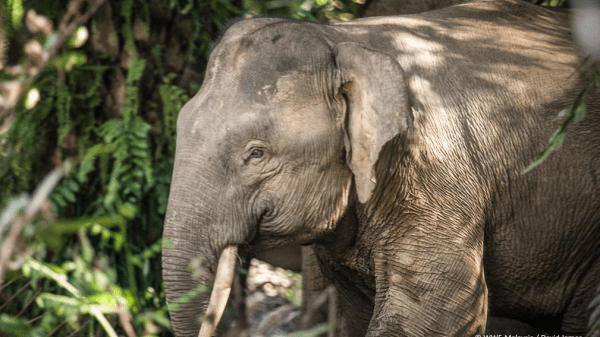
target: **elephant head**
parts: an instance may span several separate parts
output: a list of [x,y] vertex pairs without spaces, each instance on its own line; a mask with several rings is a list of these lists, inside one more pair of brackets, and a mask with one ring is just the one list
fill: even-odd
[[[170,244],[163,251],[163,274],[168,302],[172,302],[200,286],[223,282],[215,279],[218,259],[225,247],[251,244],[271,247],[291,243],[310,244],[332,232],[350,204],[368,201],[375,186],[374,167],[383,145],[412,126],[412,115],[402,68],[390,55],[347,40],[342,34],[326,26],[267,18],[241,20],[229,28],[211,54],[202,88],[183,108],[178,117],[176,158],[165,224],[164,236]],[[177,336],[197,336],[201,316],[207,306],[208,294],[204,292],[170,313]]]

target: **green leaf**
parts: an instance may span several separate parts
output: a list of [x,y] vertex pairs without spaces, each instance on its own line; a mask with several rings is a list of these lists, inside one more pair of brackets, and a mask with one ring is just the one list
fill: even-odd
[[163,250],[168,249],[174,249],[175,247],[174,243],[168,238],[167,239],[166,237],[162,239],[162,248]]
[[9,0],[8,5],[12,7],[9,12],[11,13],[11,19],[12,25],[15,30],[19,30],[21,28],[22,24],[22,19],[24,14],[24,10],[22,2],[22,0]]
[[136,216],[137,212],[137,208],[133,205],[129,203],[125,203],[124,205],[119,208],[119,213],[128,219],[132,219]]
[[194,4],[191,0],[184,8],[180,10],[180,13],[183,15],[185,15],[193,8]]
[[3,313],[4,314],[0,314],[0,331],[6,332],[18,337],[25,336],[29,336],[31,329],[28,322],[28,319],[11,316]]
[[64,54],[57,56],[57,59],[61,68],[66,71],[71,71],[74,67],[78,67],[83,65],[86,63],[87,57],[84,52],[76,51],[71,51],[73,52],[68,52]]
[[551,152],[552,150],[556,150],[562,147],[563,144],[566,137],[566,129],[562,129],[557,130],[551,138],[550,141],[550,145],[552,148]]
[[598,92],[600,92],[600,71],[599,71],[597,72],[596,72],[594,77],[596,86]]
[[116,144],[113,143],[109,144],[98,144],[88,149],[81,163],[79,172],[77,174],[77,180],[83,183],[87,181],[87,176],[94,168],[94,162],[96,157],[114,152],[116,148]]
[[92,296],[88,296],[87,299],[89,303],[96,304],[104,306],[111,306],[116,307],[118,304],[116,297],[111,294],[107,292],[101,292],[103,293],[96,294]]
[[81,302],[81,300],[77,298],[47,293],[41,293],[36,299],[36,303],[43,308],[49,308],[66,307],[78,309],[85,304]]
[[120,251],[124,242],[124,236],[120,234],[115,234],[114,237],[114,246],[116,251]]
[[70,36],[68,42],[68,43],[71,48],[80,48],[87,41],[89,34],[87,27],[83,26],[79,26]]
[[[133,62],[128,71],[127,79],[126,80],[127,84],[131,85],[134,82],[140,80],[143,74],[145,68],[145,64],[146,60],[144,59],[140,59]],[[134,2],[131,0],[126,0],[129,1]]]
[[118,172],[123,174],[124,175],[128,174],[132,168],[132,165],[128,163],[121,165]]
[[64,248],[64,241],[62,237],[58,234],[54,232],[50,231],[44,235],[37,235],[37,237],[41,239],[41,241],[45,243],[52,251],[59,252]]
[[149,155],[148,151],[135,148],[132,148],[130,153],[135,156],[138,157],[145,158],[149,157]]
[[79,186],[76,182],[71,179],[67,179],[69,180],[65,180],[65,182],[68,186],[68,187],[71,191],[78,192],[79,190]]
[[166,329],[172,329],[171,322],[167,317],[166,312],[162,310],[152,311],[147,310],[133,319],[136,324],[141,324],[142,322],[146,322],[150,318],[155,322],[161,326]]
[[137,53],[135,45],[135,41],[134,37],[132,20],[133,12],[134,0],[125,0],[121,5],[121,15],[125,20],[122,26],[122,34],[125,40],[126,47],[130,50],[131,55],[133,59],[137,59]]
[[72,203],[75,203],[77,200],[75,194],[70,190],[64,186],[61,185],[56,188],[56,189],[66,200]]
[[150,148],[149,143],[146,139],[142,140],[135,138],[131,140],[131,145],[139,149],[145,150]]
[[72,285],[68,282],[66,276],[63,274],[59,274],[53,271],[45,265],[31,258],[28,258],[23,265],[26,268],[31,271],[38,273],[43,276],[51,279],[55,281],[64,289],[68,291],[75,296],[79,296],[79,290]]
[[67,272],[75,270],[76,267],[76,263],[72,261],[67,261],[60,267]]
[[49,226],[44,228],[37,233],[37,237],[55,250],[59,250],[62,244],[61,235],[65,235],[79,232],[81,229],[92,228],[90,232],[93,235],[97,235],[105,228],[121,227],[125,225],[125,221],[122,216],[115,214],[97,217],[82,218],[71,220],[61,220]]
[[130,174],[126,174],[122,176],[121,175],[120,181],[122,185],[127,185],[131,182],[134,177]]
[[[114,137],[119,135],[123,132],[124,128],[124,125],[123,120],[119,119],[110,119],[102,124],[100,127],[100,134],[103,136],[108,136],[110,135]],[[106,141],[109,142],[111,141]]]
[[85,233],[85,229],[80,229],[78,233],[78,237],[81,244],[82,250],[82,257],[87,263],[91,263],[94,255],[94,250],[88,238]]
[[524,170],[524,173],[530,172],[533,168],[542,163],[550,154],[553,150],[554,148],[549,146],[541,152],[538,158]]
[[51,200],[55,202],[59,207],[63,208],[67,206],[67,203],[64,198],[60,194],[54,193],[51,196]]
[[585,118],[586,114],[586,107],[585,103],[581,102],[577,107],[575,110],[575,114],[574,121],[577,122]]
[[136,118],[132,120],[132,130],[135,135],[140,138],[145,139],[147,136],[148,131],[151,129],[151,126],[145,122],[140,117],[136,117]]

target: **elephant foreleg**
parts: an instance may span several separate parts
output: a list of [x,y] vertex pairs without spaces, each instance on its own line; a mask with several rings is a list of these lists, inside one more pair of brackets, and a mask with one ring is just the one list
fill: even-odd
[[487,313],[487,291],[481,259],[474,258],[478,254],[469,254],[463,250],[440,252],[441,246],[427,247],[414,241],[408,249],[397,252],[378,252],[375,257],[376,283],[375,307],[368,331],[367,336],[468,336],[484,333]]

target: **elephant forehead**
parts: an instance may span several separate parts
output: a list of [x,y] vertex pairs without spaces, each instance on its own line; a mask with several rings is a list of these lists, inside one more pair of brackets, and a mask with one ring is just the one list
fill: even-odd
[[298,71],[279,77],[276,83],[276,90],[268,97],[270,108],[266,109],[272,119],[284,135],[291,135],[325,131],[329,131],[334,125],[327,107],[326,103],[323,99],[323,95],[319,95],[320,90],[318,86],[317,76],[309,72]]
[[326,102],[320,102],[318,93],[320,88],[314,87],[315,82],[310,73],[299,71],[294,71],[278,77],[276,81],[269,83],[264,83],[249,81],[240,84],[237,90],[228,90],[226,80],[223,85],[215,86],[199,97],[192,111],[186,112],[191,114],[187,123],[193,123],[191,130],[192,135],[205,127],[210,125],[214,131],[228,128],[235,125],[253,123],[258,120],[273,119],[278,121],[283,125],[290,125],[306,119],[313,121],[326,117],[327,113],[323,110]]
[[316,88],[314,78],[319,76],[312,65],[299,65],[297,61],[293,58],[282,57],[282,58],[275,57],[268,60],[264,60],[253,62],[252,66],[245,67],[236,78],[237,81],[236,86],[237,97],[242,100],[247,104],[269,105],[275,103],[287,100],[306,99]]

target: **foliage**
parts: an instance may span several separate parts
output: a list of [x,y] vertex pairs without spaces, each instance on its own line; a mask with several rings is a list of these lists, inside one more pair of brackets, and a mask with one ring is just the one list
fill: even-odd
[[297,306],[302,306],[302,274],[296,273],[288,270],[284,273],[294,281],[292,286],[287,290],[286,297],[290,302]]
[[[211,42],[230,19],[243,14],[283,16],[311,20],[347,20],[357,16],[359,4],[349,0],[234,1],[226,0],[145,0],[107,1],[110,10],[102,10],[89,21],[78,27],[48,63],[35,75],[34,56],[21,52],[29,42],[37,42],[48,52],[61,34],[54,30],[68,10],[69,1],[0,0],[0,26],[9,47],[0,65],[8,66],[0,74],[0,81],[19,82],[23,89],[22,98],[8,112],[0,110],[0,124],[11,126],[0,134],[0,209],[5,210],[0,221],[0,231],[7,228],[17,213],[31,202],[29,195],[46,173],[59,163],[73,159],[79,164],[54,189],[42,214],[25,226],[14,258],[19,267],[7,273],[0,287],[0,331],[17,336],[67,336],[75,333],[95,335],[99,330],[110,336],[129,334],[152,336],[172,335],[160,270],[161,235],[172,172],[178,112],[201,84],[185,78],[205,66]],[[48,32],[33,31],[29,22],[32,8],[39,17],[46,18]],[[173,308],[206,289],[199,288],[172,304]],[[293,302],[300,303],[299,288],[287,295]]]
[[348,21],[358,17],[360,5],[366,2],[363,0],[354,0],[348,1],[332,0],[272,0],[268,1],[252,0],[243,0],[244,6],[252,15],[265,15],[286,17],[311,21],[325,20],[344,21]]

